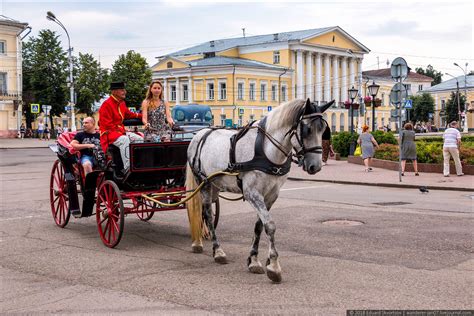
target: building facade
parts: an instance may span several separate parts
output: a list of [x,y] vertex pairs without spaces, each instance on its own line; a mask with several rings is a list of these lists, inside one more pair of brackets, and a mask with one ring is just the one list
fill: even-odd
[[210,105],[213,112],[215,125],[223,125],[225,119],[232,119],[234,124],[242,125],[254,119],[259,119],[280,104],[298,98],[308,98],[321,104],[334,100],[335,104],[325,116],[331,126],[335,126],[337,131],[349,129],[348,111],[343,107],[343,102],[348,99],[348,89],[353,86],[362,91],[362,63],[364,55],[370,52],[367,48],[338,26],[324,28],[229,39],[214,40],[161,57],[152,68],[153,79],[161,81],[164,85],[166,98],[171,105],[196,103]]
[[17,133],[22,121],[22,47],[21,34],[28,28],[28,24],[17,21],[4,16],[0,14],[0,138],[11,137],[16,137]]

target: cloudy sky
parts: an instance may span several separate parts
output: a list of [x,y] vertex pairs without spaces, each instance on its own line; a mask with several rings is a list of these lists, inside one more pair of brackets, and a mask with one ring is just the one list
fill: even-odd
[[[339,26],[372,51],[364,58],[363,70],[367,70],[387,67],[387,63],[400,56],[405,58],[411,68],[433,66],[436,70],[458,76],[463,74],[462,70],[453,65],[454,61],[463,67],[469,62],[468,70],[474,70],[473,20],[474,8],[472,1],[385,1],[312,1],[294,2],[273,0],[229,2],[225,0],[210,2],[192,0],[164,1],[68,1],[38,1],[0,0],[0,14],[27,23],[34,29],[30,35],[36,36],[39,30],[48,28],[59,33],[65,45],[67,41],[60,27],[46,19],[46,12],[51,10],[66,27],[70,35],[75,54],[80,52],[93,54],[107,68],[121,55],[132,49],[146,57],[150,65],[155,64],[155,57],[210,40],[242,36],[242,27],[248,36],[332,26]],[[444,80],[450,79],[445,75]]]

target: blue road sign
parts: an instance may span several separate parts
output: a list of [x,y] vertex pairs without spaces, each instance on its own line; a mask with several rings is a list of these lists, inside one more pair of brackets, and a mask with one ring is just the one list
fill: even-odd
[[65,106],[65,111],[70,111],[71,110],[71,106]]
[[413,107],[413,100],[409,99],[408,98],[405,102],[405,104],[404,108],[408,109],[412,109]]
[[268,106],[267,109],[268,112],[272,111],[272,106]]
[[233,126],[233,122],[232,119],[225,119],[225,127],[227,127],[231,128]]
[[31,104],[31,113],[38,114],[40,110],[40,104]]

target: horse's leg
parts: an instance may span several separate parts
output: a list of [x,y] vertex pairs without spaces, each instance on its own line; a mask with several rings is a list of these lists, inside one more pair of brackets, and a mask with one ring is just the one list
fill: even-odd
[[213,255],[214,259],[217,263],[226,264],[227,262],[226,255],[220,246],[215,231],[215,229],[212,217],[212,190],[209,186],[202,188],[201,192],[203,199],[203,214],[208,228],[211,235],[211,239],[213,244]]
[[248,256],[247,262],[248,268],[251,273],[260,274],[266,273],[265,272],[260,261],[259,263],[258,256],[258,252],[260,237],[261,234],[263,229],[263,224],[260,218],[259,217],[256,223],[255,222],[254,232],[254,236],[252,246],[249,257]]
[[272,219],[266,204],[264,201],[264,197],[256,190],[248,190],[246,196],[246,198],[248,201],[257,211],[266,233],[269,239],[269,254],[266,265],[267,275],[273,282],[278,283],[282,281],[281,272],[281,268],[278,259],[278,253],[275,247],[274,238],[275,233],[276,229],[276,225]]

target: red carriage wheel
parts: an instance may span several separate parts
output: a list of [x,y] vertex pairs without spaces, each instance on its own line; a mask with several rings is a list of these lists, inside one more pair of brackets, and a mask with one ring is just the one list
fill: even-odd
[[51,174],[50,183],[50,199],[51,207],[53,218],[57,226],[64,228],[68,223],[70,217],[69,208],[69,200],[67,187],[67,183],[65,177],[65,172],[64,167],[59,159],[54,162]]
[[98,190],[96,209],[96,218],[100,237],[105,245],[111,248],[113,248],[119,243],[123,233],[124,225],[124,208],[122,199],[119,188],[113,181],[107,180],[101,184]]
[[153,211],[146,211],[147,209],[154,208],[152,209],[156,208],[156,203],[153,202],[153,204],[149,201],[145,199],[143,199],[139,205],[138,207],[138,211],[142,211],[137,213],[136,213],[139,219],[143,221],[148,221],[153,217],[154,213]]

